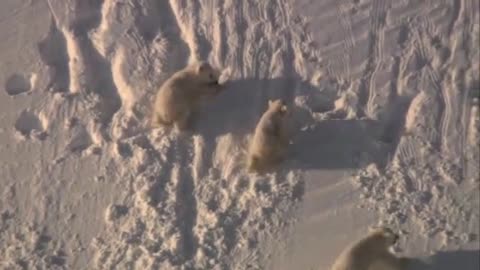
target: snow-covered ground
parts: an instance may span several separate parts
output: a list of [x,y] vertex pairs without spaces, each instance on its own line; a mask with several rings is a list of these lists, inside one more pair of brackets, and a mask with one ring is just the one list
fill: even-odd
[[[479,269],[480,243],[480,122],[479,109],[480,79],[480,8],[477,0],[241,0],[2,0],[0,4],[0,233],[0,269],[222,269],[327,270],[342,249],[366,233],[369,227],[387,225],[402,234],[394,252],[412,258],[411,269],[468,270]],[[227,89],[201,110],[192,131],[180,134],[162,128],[152,129],[147,126],[154,95],[166,77],[195,60],[207,60],[224,71]],[[292,107],[295,131],[289,159],[270,174],[248,174],[245,170],[245,154],[250,136],[269,99],[282,98]]]

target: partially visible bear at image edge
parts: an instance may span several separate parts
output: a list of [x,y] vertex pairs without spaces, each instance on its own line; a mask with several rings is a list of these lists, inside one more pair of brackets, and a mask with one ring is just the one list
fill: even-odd
[[163,125],[173,125],[179,130],[184,130],[188,128],[190,123],[191,117],[198,107],[202,99],[206,97],[211,97],[217,95],[224,87],[218,82],[220,73],[216,70],[207,62],[199,62],[188,66],[172,75],[160,88],[156,96],[154,106],[152,111],[151,126],[156,127]]
[[352,245],[342,252],[333,265],[331,270],[406,270],[409,259],[397,257],[389,251],[389,248],[394,245],[398,240],[399,236],[390,229],[388,228],[379,228],[372,231],[365,237]]

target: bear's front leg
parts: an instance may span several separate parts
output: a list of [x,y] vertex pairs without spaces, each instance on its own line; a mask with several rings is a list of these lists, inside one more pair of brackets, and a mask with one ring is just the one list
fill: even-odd
[[286,160],[287,156],[287,151],[288,151],[286,146],[280,145],[279,145],[277,150],[275,154],[274,160],[272,161],[277,164],[282,163]]
[[179,131],[184,131],[190,128],[191,113],[189,112],[185,112],[179,117],[175,123],[175,128]]
[[160,115],[157,112],[153,112],[152,116],[150,120],[150,126],[153,128],[158,128],[162,126],[162,123]]
[[202,95],[209,96],[215,96],[219,94],[224,88],[224,86],[225,85],[214,82],[216,83],[210,83],[205,86],[201,88]]
[[385,254],[379,258],[377,258],[377,260],[371,267],[372,270],[407,270],[408,265],[409,261],[408,258],[399,258],[389,253]]

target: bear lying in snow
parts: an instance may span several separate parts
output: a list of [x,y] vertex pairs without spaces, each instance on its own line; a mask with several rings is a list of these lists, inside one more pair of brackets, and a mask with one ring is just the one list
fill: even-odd
[[249,171],[262,171],[267,169],[272,165],[279,162],[284,159],[289,142],[288,125],[287,117],[288,115],[288,107],[280,100],[270,100],[268,104],[268,108],[259,121],[256,127],[254,135],[250,145],[247,164]]
[[399,236],[390,229],[388,228],[380,228],[374,230],[358,242],[354,243],[341,253],[340,255],[336,260],[331,270],[405,270],[409,259],[397,257],[389,251],[389,248],[395,244],[398,240]]
[[191,116],[195,112],[203,98],[215,96],[224,88],[218,81],[220,72],[216,70],[207,62],[200,62],[188,66],[172,75],[161,87],[156,95],[151,122],[152,127],[157,127],[163,125],[173,125],[179,130],[184,130],[188,128]]

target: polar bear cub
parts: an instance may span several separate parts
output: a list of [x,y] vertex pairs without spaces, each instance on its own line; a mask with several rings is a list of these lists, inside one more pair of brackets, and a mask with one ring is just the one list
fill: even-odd
[[287,119],[288,113],[288,107],[280,100],[269,100],[268,104],[268,108],[259,121],[256,127],[254,135],[250,145],[247,164],[249,171],[261,171],[266,169],[270,166],[280,161],[285,157],[288,144],[289,144],[288,123]]
[[206,97],[211,97],[217,95],[224,87],[218,83],[220,72],[216,70],[207,62],[199,62],[188,66],[172,75],[161,87],[156,95],[151,123],[153,127],[157,127],[161,125],[173,125],[179,130],[185,130],[188,126],[191,117],[198,107],[202,99]]
[[408,260],[405,258],[401,258],[397,257],[389,251],[389,248],[395,244],[398,240],[399,236],[390,229],[388,228],[379,228],[372,231],[365,237],[359,241],[353,244],[343,251],[336,260],[331,270],[405,270]]

